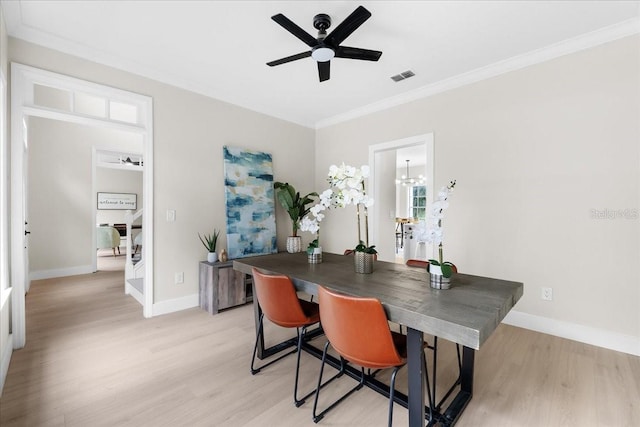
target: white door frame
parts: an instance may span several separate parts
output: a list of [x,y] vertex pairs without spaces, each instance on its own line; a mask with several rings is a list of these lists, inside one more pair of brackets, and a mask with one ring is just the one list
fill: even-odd
[[[435,173],[434,164],[434,137],[433,133],[428,133],[372,145],[369,146],[369,156],[370,176],[368,180],[368,185],[375,201],[378,196],[377,190],[375,184],[375,155],[378,153],[425,144],[426,148],[426,155],[425,164],[426,172],[425,177],[426,181],[425,184],[429,190],[427,193],[427,204],[430,205],[433,201]],[[378,222],[380,219],[376,217],[374,208],[369,214],[369,220],[373,231],[371,241],[375,242],[378,241]]]
[[[153,123],[152,98],[150,97],[106,86],[12,62],[11,67],[11,283],[13,288],[12,295],[12,327],[14,348],[23,348],[26,341],[25,316],[25,286],[29,272],[25,270],[25,263],[23,246],[25,231],[23,220],[24,200],[26,196],[21,188],[24,174],[23,165],[24,150],[23,145],[25,129],[23,125],[25,118],[33,116],[92,126],[96,126],[138,133],[143,136],[143,156],[145,160],[143,176],[143,217],[145,257],[145,268],[143,317],[152,317],[153,301]],[[113,120],[107,117],[99,118],[73,112],[74,92],[80,92],[136,106],[138,110],[138,122],[134,124]],[[69,111],[37,106],[34,102],[34,85],[49,86],[69,93]]]

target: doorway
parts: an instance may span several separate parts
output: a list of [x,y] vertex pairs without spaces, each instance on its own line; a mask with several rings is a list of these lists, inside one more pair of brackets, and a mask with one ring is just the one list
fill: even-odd
[[[139,135],[142,141],[142,153],[146,160],[143,175],[144,202],[143,221],[145,229],[144,242],[146,254],[143,313],[145,317],[152,317],[153,289],[153,139],[152,128],[152,98],[19,64],[13,63],[11,67],[12,84],[11,97],[11,256],[12,294],[12,327],[14,348],[22,348],[26,342],[25,327],[25,297],[29,282],[28,254],[24,249],[28,242],[28,229],[24,219],[28,211],[25,206],[28,196],[22,187],[23,180],[27,173],[24,162],[28,154],[27,123],[32,118],[50,119],[62,122],[80,124],[90,127],[131,132]],[[125,117],[132,117],[132,111],[135,121],[128,121]],[[95,225],[92,238],[95,242]]]
[[[428,206],[433,200],[434,164],[434,141],[433,134],[431,133],[373,145],[369,146],[369,163],[371,170],[369,182],[375,203],[369,214],[372,233],[372,240],[375,241],[379,259],[385,261],[402,263],[415,252],[415,247],[409,244],[406,226],[399,221],[409,218],[409,189],[396,182],[404,170],[407,158],[416,166],[409,171],[420,176],[419,170],[423,170],[425,189],[424,201]],[[433,257],[433,246],[426,245],[422,253],[426,257]],[[399,257],[398,245],[402,245],[402,252]],[[402,233],[401,237],[396,233]]]

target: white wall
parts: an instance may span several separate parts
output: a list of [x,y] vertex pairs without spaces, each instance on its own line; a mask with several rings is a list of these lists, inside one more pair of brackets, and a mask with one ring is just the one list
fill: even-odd
[[[31,233],[29,240],[29,266],[31,276],[36,278],[49,277],[92,271],[92,253],[95,249],[92,243],[92,231],[97,221],[93,216],[93,208],[96,203],[96,195],[92,193],[92,151],[94,147],[110,147],[123,150],[139,149],[141,145],[140,136],[136,134],[33,117],[29,119],[28,201],[29,227]],[[137,171],[136,176],[142,175]]]
[[[331,163],[366,164],[368,145],[434,132],[435,144],[435,188],[457,178],[456,190],[446,211],[444,253],[446,259],[455,262],[462,272],[525,282],[525,292],[515,310],[542,319],[588,327],[590,331],[602,331],[629,344],[628,349],[640,355],[640,222],[638,218],[640,186],[640,36],[633,36],[383,111],[318,130],[316,150],[316,185],[320,186]],[[339,251],[356,241],[350,230],[354,214],[348,210],[330,212],[323,226],[324,250]],[[594,210],[622,211],[628,214],[609,219],[595,219]],[[541,287],[553,287],[553,302],[540,300]]]
[[[151,96],[154,108],[154,233],[155,255],[154,277],[155,281],[154,304],[163,303],[171,309],[173,303],[198,305],[198,262],[206,258],[206,251],[198,240],[197,232],[210,232],[214,227],[223,230],[219,247],[226,247],[224,232],[226,227],[224,195],[222,146],[227,145],[270,152],[273,156],[274,180],[292,182],[303,194],[313,191],[314,175],[313,130],[154,81],[19,40],[10,38],[9,60]],[[278,208],[277,213],[278,242],[280,248],[284,249],[288,228],[288,217]],[[176,222],[166,222],[167,209],[176,209]],[[184,272],[184,284],[174,284],[175,272]]]

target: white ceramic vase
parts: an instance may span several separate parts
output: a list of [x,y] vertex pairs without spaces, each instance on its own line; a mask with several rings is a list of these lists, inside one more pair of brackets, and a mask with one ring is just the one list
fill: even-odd
[[217,253],[215,252],[209,252],[207,256],[207,260],[209,263],[213,263],[217,262],[218,258]]
[[300,236],[289,236],[287,239],[286,248],[288,253],[297,253],[302,251],[302,247],[301,238]]

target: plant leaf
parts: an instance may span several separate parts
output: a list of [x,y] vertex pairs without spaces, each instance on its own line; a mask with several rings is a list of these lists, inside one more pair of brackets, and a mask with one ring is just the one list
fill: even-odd
[[451,266],[446,263],[442,263],[444,264],[441,266],[442,273],[445,278],[448,278],[452,276],[453,272],[453,270]]

